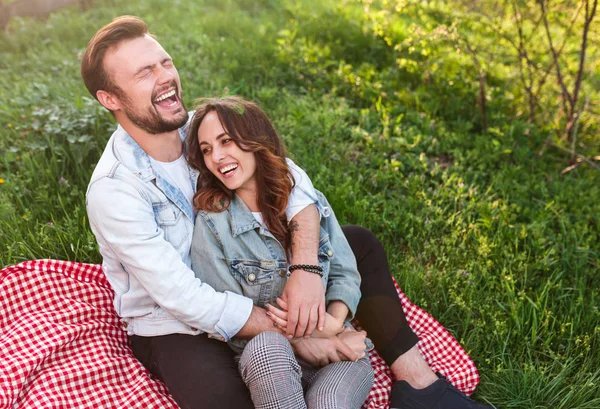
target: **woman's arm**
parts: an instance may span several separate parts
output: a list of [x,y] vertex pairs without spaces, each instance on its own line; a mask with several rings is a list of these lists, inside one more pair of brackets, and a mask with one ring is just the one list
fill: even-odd
[[[329,235],[329,239],[331,246],[331,251],[329,263],[329,273],[326,292],[326,300],[328,312],[332,306],[339,319],[341,318],[345,321],[353,318],[355,314],[361,296],[360,287],[361,278],[357,268],[356,260],[353,252],[338,222],[336,217],[327,200],[320,192],[317,192],[317,196],[322,206],[329,208],[329,216],[322,221]],[[347,311],[342,309],[336,304],[332,304],[336,301],[341,302],[347,307]],[[346,314],[343,318],[339,316],[345,312]]]

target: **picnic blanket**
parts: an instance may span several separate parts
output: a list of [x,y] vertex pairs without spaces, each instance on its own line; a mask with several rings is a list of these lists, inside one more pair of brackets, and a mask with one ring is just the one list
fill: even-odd
[[[0,270],[0,408],[157,408],[174,409],[178,407],[163,384],[152,376],[131,353],[126,333],[113,307],[113,292],[99,265],[53,260],[33,260]],[[457,341],[435,320],[425,312],[410,302],[396,285],[409,324],[420,338],[419,349],[432,369],[443,374],[458,388],[467,394],[472,394],[479,381],[479,376],[474,363]],[[392,373],[376,351],[370,351],[370,357],[375,373],[375,382],[363,409],[388,409]]]

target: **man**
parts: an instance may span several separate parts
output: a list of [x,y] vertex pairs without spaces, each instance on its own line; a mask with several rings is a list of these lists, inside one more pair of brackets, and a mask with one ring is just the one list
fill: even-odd
[[[228,346],[212,338],[228,340],[232,337],[250,338],[273,327],[264,310],[254,306],[250,300],[233,293],[219,293],[201,282],[190,269],[190,248],[194,217],[192,198],[195,190],[197,173],[189,168],[183,156],[182,139],[186,132],[189,116],[183,104],[179,76],[170,56],[148,31],[146,24],[136,17],[123,16],[101,28],[90,41],[82,60],[82,77],[91,95],[113,114],[119,126],[111,138],[92,176],[86,198],[89,219],[103,258],[104,271],[115,291],[115,307],[128,331],[134,353],[151,372],[165,383],[182,408],[253,408]],[[382,248],[369,231],[355,227],[344,230],[358,259],[362,280],[363,299],[357,315],[401,382],[394,385],[392,407],[413,403],[420,405],[401,407],[451,407],[437,404],[459,400],[461,408],[473,403],[431,371],[416,349],[417,338],[408,327],[391,280]],[[323,341],[309,336],[324,324],[324,290],[319,275],[297,269],[289,278],[283,296],[289,307],[288,338],[294,337],[295,351],[307,361],[317,364],[342,359],[357,359],[364,351],[364,334],[356,333],[352,339],[341,337]],[[319,214],[305,192],[313,188],[302,169],[293,167],[296,183],[286,212],[292,234],[292,264],[317,265]],[[433,406],[421,397],[424,387],[434,390],[425,396],[438,402]],[[395,314],[387,324],[386,312]],[[392,325],[392,331],[382,328]]]

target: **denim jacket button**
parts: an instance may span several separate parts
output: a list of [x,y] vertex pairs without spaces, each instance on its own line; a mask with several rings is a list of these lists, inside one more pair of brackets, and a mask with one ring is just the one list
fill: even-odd
[[330,248],[327,252],[328,256],[330,256],[330,258],[333,254],[333,252]]
[[250,273],[248,276],[248,280],[250,281],[254,281],[256,279],[256,275],[254,273]]

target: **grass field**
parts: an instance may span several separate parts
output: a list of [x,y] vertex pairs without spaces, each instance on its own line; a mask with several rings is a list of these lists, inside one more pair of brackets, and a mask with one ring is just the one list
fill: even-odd
[[[389,2],[350,0],[238,0],[148,0],[133,2],[100,0],[86,12],[75,6],[38,21],[15,19],[0,39],[0,267],[29,259],[54,258],[100,263],[100,257],[86,218],[84,194],[91,173],[115,125],[110,115],[89,96],[79,76],[79,58],[93,32],[119,14],[135,14],[145,19],[178,66],[188,109],[197,97],[236,94],[257,100],[274,121],[295,160],[309,173],[316,187],[327,195],[341,222],[361,224],[373,230],[387,247],[393,271],[406,294],[449,328],[478,364],[482,380],[475,397],[503,408],[600,408],[600,187],[598,171],[586,165],[561,175],[568,164],[562,151],[547,149],[541,157],[537,155],[553,125],[529,125],[519,113],[517,93],[509,61],[488,62],[488,128],[484,133],[475,101],[478,84],[471,59],[447,43],[415,44],[415,36],[434,32],[451,20],[452,6],[430,2],[390,11]],[[597,154],[600,142],[594,121],[580,129],[579,141],[585,154]],[[590,50],[592,72],[584,81],[589,90],[600,88],[597,48]],[[475,29],[469,33],[476,40],[488,35]]]

